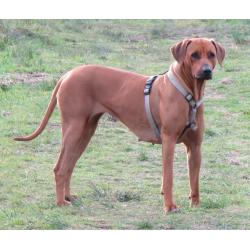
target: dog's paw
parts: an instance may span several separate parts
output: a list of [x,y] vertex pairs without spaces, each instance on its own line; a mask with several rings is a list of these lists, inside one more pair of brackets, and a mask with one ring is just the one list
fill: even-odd
[[201,207],[200,206],[200,202],[198,201],[191,201],[190,203],[190,207],[193,208]]
[[73,202],[77,200],[78,198],[78,196],[76,195],[65,195],[65,200],[71,202]]
[[189,196],[190,202],[190,207],[199,207],[200,205],[200,201],[199,196],[192,195],[191,197],[191,195]]
[[164,212],[167,213],[175,213],[180,211],[180,210],[175,204],[171,204],[173,205],[164,206]]
[[57,206],[66,206],[71,205],[71,202],[67,201],[68,200],[64,200],[62,201],[57,201],[56,205],[57,203]]

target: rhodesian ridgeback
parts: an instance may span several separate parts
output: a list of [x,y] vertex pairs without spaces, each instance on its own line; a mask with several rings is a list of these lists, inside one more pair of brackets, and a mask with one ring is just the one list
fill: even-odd
[[[160,131],[160,137],[157,137],[152,128],[146,115],[144,103],[144,89],[148,76],[108,67],[93,65],[85,65],[73,69],[60,78],[54,89],[46,112],[39,126],[30,136],[16,137],[15,140],[22,141],[28,141],[37,137],[44,129],[57,103],[61,114],[62,134],[62,143],[59,157],[54,169],[56,188],[56,202],[58,206],[70,204],[76,197],[70,193],[70,181],[73,169],[77,161],[86,148],[96,129],[99,119],[104,113],[108,113],[119,120],[129,128],[141,141],[162,144],[162,185],[161,192],[164,198],[164,210],[168,212],[177,210],[173,197],[173,169],[174,151],[176,143],[182,142],[186,147],[189,174],[190,192],[189,197],[191,206],[198,206],[200,201],[199,190],[199,176],[201,161],[201,147],[204,129],[204,109],[202,103],[193,114],[194,128],[188,129],[183,133],[192,111],[189,102],[171,81],[168,72],[157,77],[152,87],[150,97],[150,104],[152,115]],[[212,79],[212,73],[217,61],[221,64],[225,56],[225,50],[221,45],[213,40],[204,38],[184,39],[172,47],[171,51],[175,60],[170,69],[172,75],[186,91],[191,94],[194,102],[194,108],[203,95],[206,80]]]

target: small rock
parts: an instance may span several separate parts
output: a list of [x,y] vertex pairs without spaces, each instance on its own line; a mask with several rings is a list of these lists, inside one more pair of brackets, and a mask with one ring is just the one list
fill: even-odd
[[232,159],[230,161],[229,159],[229,164],[232,165],[238,165],[236,166],[240,165],[240,162],[238,160]]
[[230,78],[223,78],[220,82],[223,84],[230,85],[228,84],[233,84],[234,82],[234,80]]
[[145,39],[146,38],[142,35],[131,35],[133,36],[129,36],[129,41],[132,42],[136,43],[137,42],[144,41]]
[[2,117],[7,117],[11,115],[11,112],[7,111],[2,111],[1,113]]

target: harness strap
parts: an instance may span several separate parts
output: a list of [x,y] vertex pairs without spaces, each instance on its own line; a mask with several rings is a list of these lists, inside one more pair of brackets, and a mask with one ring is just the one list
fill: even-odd
[[197,129],[196,121],[195,121],[197,110],[202,104],[203,102],[203,98],[196,102],[191,93],[181,84],[172,71],[173,70],[171,70],[167,72],[167,75],[171,84],[182,94],[191,107],[191,111],[189,116],[189,120],[180,137],[186,132],[188,128],[192,128],[190,129],[195,130]]
[[[186,132],[189,129],[196,130],[197,128],[196,122],[195,118],[196,118],[197,109],[201,106],[203,102],[203,98],[196,102],[192,95],[179,81],[174,74],[171,69],[167,73],[167,75],[171,84],[183,95],[185,99],[189,104],[191,108],[191,110],[187,124],[180,135],[178,139],[182,137]],[[161,139],[161,135],[160,130],[152,114],[150,107],[150,94],[152,87],[153,83],[157,77],[157,75],[153,76],[151,76],[146,82],[144,90],[145,102],[145,110],[148,121],[156,136],[160,141]]]
[[144,98],[145,103],[145,107],[146,115],[150,125],[153,130],[155,134],[158,139],[161,139],[160,134],[160,130],[152,114],[150,107],[150,94],[152,87],[153,83],[157,77],[157,75],[150,77],[146,82],[145,89],[144,87],[144,92],[145,100]]

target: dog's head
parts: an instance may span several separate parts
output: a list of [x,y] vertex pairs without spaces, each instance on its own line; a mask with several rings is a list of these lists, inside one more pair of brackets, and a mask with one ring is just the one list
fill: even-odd
[[200,38],[195,38],[191,39],[186,39],[178,43],[171,48],[171,51],[174,57],[179,64],[184,64],[185,68],[189,68],[192,75],[195,79],[203,80],[207,80],[212,78],[212,72],[215,67],[217,60],[221,66],[225,56],[225,49],[218,43],[212,39]]

